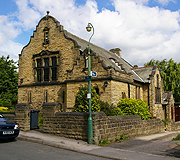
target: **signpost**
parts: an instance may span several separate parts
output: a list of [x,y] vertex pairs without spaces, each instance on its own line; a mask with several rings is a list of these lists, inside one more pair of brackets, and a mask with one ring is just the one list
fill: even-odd
[[97,77],[97,72],[93,71],[91,71],[91,76],[93,77]]

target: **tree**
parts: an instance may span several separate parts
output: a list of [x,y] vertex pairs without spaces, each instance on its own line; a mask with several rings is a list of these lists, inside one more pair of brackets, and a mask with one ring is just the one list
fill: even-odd
[[168,61],[165,59],[161,61],[156,60],[152,59],[147,63],[143,65],[146,66],[153,66],[157,65],[160,71],[161,76],[163,80],[163,89],[165,92],[170,91],[172,91],[173,95],[175,99],[175,101],[179,102],[180,100],[180,85],[180,63],[175,62],[171,59]]
[[5,57],[3,55],[0,59],[0,104],[1,106],[6,105],[15,105],[17,102],[17,97],[18,87],[17,89],[18,82],[18,78],[17,67],[15,66],[16,62],[13,62],[15,61],[9,59],[9,56]]
[[[89,111],[88,100],[87,95],[88,91],[88,87],[80,87],[75,99],[74,112],[87,112]],[[92,112],[100,112],[100,109],[99,96],[96,92],[96,91],[92,86],[91,89],[91,106]]]

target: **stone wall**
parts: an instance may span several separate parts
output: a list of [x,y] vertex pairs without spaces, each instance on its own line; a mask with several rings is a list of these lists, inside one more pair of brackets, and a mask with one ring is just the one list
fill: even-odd
[[108,139],[108,141],[113,142],[116,140],[114,139],[119,139],[123,133],[126,135],[131,137],[132,136],[145,135],[157,133],[164,132],[164,126],[163,122],[159,119],[141,120],[141,119],[138,115],[118,116],[107,116],[102,112],[100,113],[95,113],[94,118],[93,116],[94,135],[94,139],[96,144],[97,142],[98,144],[99,140],[103,140]]
[[174,120],[170,120],[166,122],[166,130],[169,131],[175,131],[180,130],[180,121],[176,122]]
[[[120,137],[123,133],[128,136],[134,136],[150,134],[164,132],[164,123],[159,119],[141,120],[141,119],[138,115],[124,116],[107,116],[102,112],[97,112],[92,114],[93,122],[93,132],[94,140],[95,144],[98,144],[100,140],[107,140],[113,142]],[[54,114],[53,115],[54,107],[52,105],[50,110],[49,107],[51,106],[45,105],[43,108],[44,115],[43,118],[43,132],[48,133],[50,133],[69,138],[87,140],[87,135],[88,117],[88,113],[66,112],[54,112]],[[47,111],[50,113],[45,113]]]

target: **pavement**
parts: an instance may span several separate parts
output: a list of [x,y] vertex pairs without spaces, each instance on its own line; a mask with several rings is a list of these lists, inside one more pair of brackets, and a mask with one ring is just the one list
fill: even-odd
[[[23,140],[46,145],[54,147],[73,151],[77,152],[106,158],[110,159],[131,160],[152,160],[156,159],[161,160],[174,160],[178,159],[179,160],[179,158],[174,157],[157,155],[153,154],[145,153],[136,151],[132,151],[127,149],[123,149],[115,148],[109,146],[103,147],[95,145],[89,144],[87,142],[80,140],[71,139],[54,135],[41,132],[40,130],[33,130],[26,132],[20,131],[20,133],[18,137],[17,136],[17,140]],[[143,136],[134,137],[127,141],[138,140],[149,141],[153,142],[158,141],[171,141],[173,137],[174,139],[179,133],[180,135],[180,131],[176,131],[172,132],[167,132]],[[177,141],[175,146],[174,147],[180,146],[180,141]]]

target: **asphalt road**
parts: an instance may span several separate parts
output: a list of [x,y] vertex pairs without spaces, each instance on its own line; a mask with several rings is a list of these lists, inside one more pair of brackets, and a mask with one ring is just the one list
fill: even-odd
[[99,157],[89,155],[71,151],[66,150],[52,147],[35,143],[18,140],[16,141],[11,142],[5,141],[1,141],[0,144],[0,160],[12,160],[10,159],[17,160],[51,160],[49,159],[57,160],[61,159],[62,160],[102,160],[107,160],[107,159]]
[[153,141],[135,140],[125,140],[120,143],[114,143],[107,146],[109,147],[116,148],[126,150],[145,153],[156,155],[160,155],[173,157],[180,158],[180,146],[176,144],[180,142],[178,141]]

